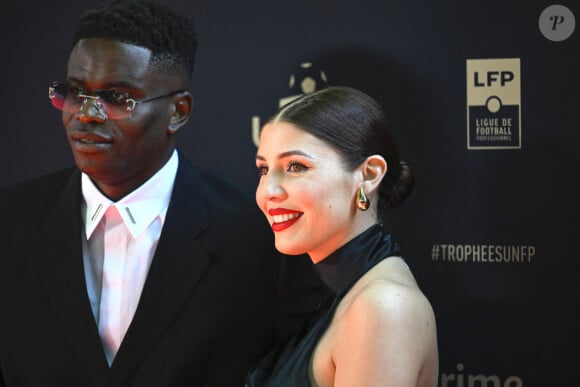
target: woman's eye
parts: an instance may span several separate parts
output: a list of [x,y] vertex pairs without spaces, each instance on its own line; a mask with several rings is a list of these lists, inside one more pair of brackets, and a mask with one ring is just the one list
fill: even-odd
[[267,174],[268,172],[268,167],[264,165],[257,167],[259,176],[263,176]]
[[287,170],[289,172],[299,172],[304,171],[308,169],[305,165],[296,161],[293,161],[289,163]]

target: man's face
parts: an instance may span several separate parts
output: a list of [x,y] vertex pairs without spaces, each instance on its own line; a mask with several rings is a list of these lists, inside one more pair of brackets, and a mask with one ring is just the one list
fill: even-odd
[[[102,109],[98,108],[95,100],[87,100],[89,106],[81,111],[68,112],[63,110],[62,118],[75,161],[79,169],[89,175],[103,193],[113,199],[119,199],[139,186],[160,169],[170,156],[174,147],[174,132],[168,129],[171,117],[175,110],[175,97],[170,96],[137,105],[128,118],[118,119],[104,117]],[[128,93],[133,100],[144,100],[184,89],[183,81],[166,73],[149,70],[151,51],[145,48],[111,40],[92,38],[79,41],[73,48],[68,61],[67,83],[89,95],[98,90],[113,89]]]

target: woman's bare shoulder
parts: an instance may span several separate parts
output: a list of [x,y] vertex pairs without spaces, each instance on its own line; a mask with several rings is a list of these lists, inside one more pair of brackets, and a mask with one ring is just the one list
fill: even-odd
[[375,382],[389,380],[394,385],[433,385],[437,372],[437,354],[436,323],[434,313],[430,303],[417,284],[403,261],[392,260],[391,262],[383,262],[369,272],[351,290],[350,299],[337,325],[339,339],[335,348],[335,360],[342,365],[351,363],[357,367],[347,367],[350,380],[363,377],[370,386]]
[[410,328],[420,320],[427,324],[434,324],[434,314],[430,302],[421,290],[406,265],[401,267],[401,262],[386,262],[392,259],[385,260],[383,267],[377,265],[367,278],[363,278],[358,289],[351,289],[356,292],[350,303],[347,314],[352,315],[356,320],[364,316],[364,320],[377,319],[376,323],[411,324]]

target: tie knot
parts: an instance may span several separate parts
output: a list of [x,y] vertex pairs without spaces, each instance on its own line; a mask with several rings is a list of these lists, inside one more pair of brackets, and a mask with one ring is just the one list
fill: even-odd
[[110,205],[106,211],[104,216],[106,220],[106,224],[111,226],[116,224],[123,223],[123,219],[117,207],[113,205]]

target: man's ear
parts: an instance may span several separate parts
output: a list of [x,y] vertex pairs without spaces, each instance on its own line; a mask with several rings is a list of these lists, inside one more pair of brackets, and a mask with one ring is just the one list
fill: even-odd
[[380,155],[370,155],[361,165],[361,169],[363,180],[362,184],[364,185],[364,188],[367,193],[371,193],[377,189],[387,172],[388,166],[386,160]]
[[190,92],[186,91],[175,95],[172,100],[171,112],[170,121],[168,128],[169,134],[175,134],[188,120],[191,114],[193,107],[193,97]]

